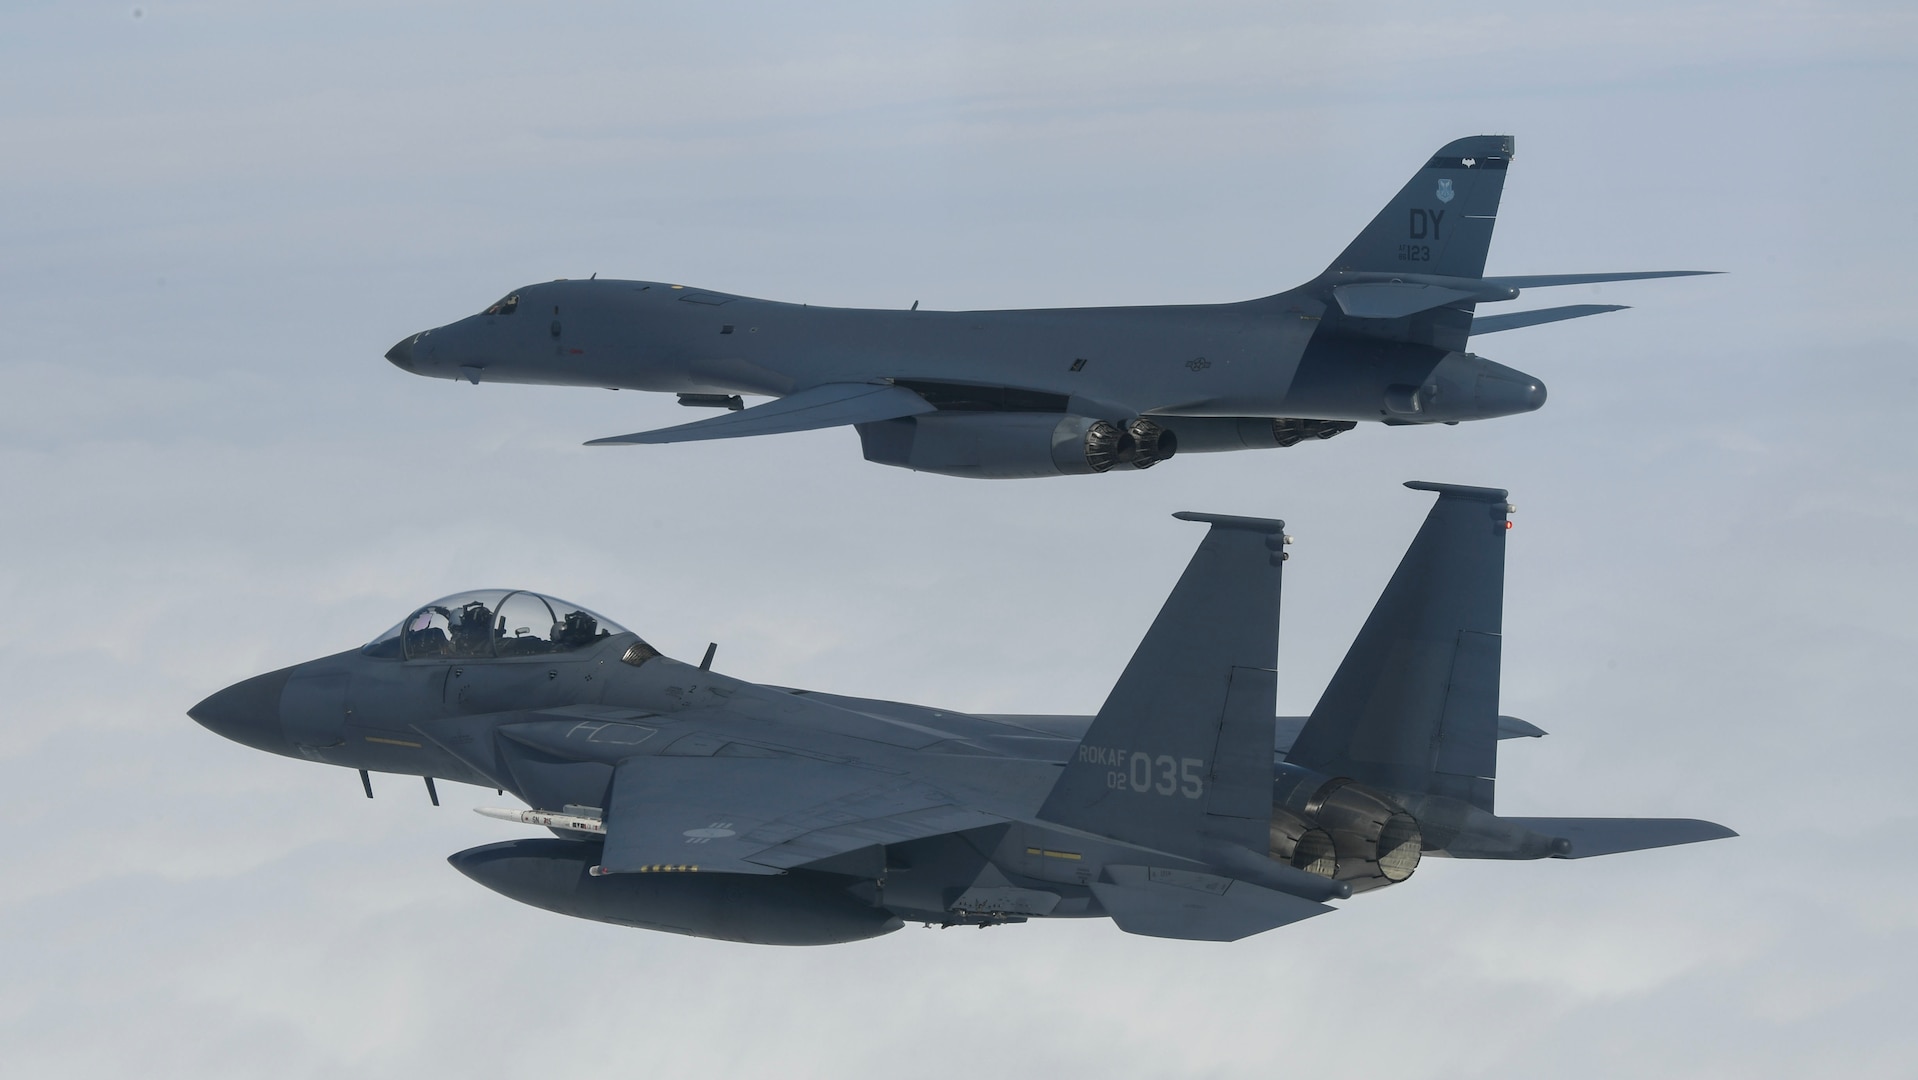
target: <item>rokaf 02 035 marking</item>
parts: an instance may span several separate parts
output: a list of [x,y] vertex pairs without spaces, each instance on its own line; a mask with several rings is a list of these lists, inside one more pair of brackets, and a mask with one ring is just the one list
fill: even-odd
[[1176,758],[1169,755],[1086,745],[1082,745],[1076,750],[1080,762],[1107,766],[1106,788],[1167,796],[1180,795],[1189,799],[1199,799],[1204,791],[1204,759],[1190,757]]

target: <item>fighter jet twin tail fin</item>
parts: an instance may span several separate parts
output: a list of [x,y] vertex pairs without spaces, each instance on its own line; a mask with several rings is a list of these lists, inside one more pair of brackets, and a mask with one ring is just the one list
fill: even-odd
[[[1406,486],[1439,494],[1438,500],[1275,777],[1273,754],[1278,606],[1286,540],[1279,521],[1181,513],[1213,526],[1039,812],[1044,821],[1164,853],[1164,862],[1093,885],[1095,894],[1123,929],[1162,936],[1205,937],[1269,928],[1326,910],[1316,901],[1404,879],[1420,848],[1466,858],[1584,857],[1736,835],[1715,823],[1685,819],[1497,818],[1492,811],[1500,722],[1498,707],[1507,492],[1497,489],[1413,482]],[[1282,860],[1279,822],[1287,813],[1322,814],[1327,801],[1347,786],[1370,793],[1395,822],[1370,831],[1368,859],[1346,859],[1352,830],[1326,825],[1340,851],[1299,870],[1305,859]],[[1203,864],[1217,875],[1183,882],[1174,859]],[[1412,851],[1383,852],[1394,828],[1412,840]],[[1290,801],[1284,789],[1308,794]]]

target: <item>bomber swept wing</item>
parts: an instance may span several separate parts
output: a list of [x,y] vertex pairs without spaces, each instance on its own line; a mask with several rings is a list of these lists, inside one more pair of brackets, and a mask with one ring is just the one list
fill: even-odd
[[656,430],[594,440],[586,445],[657,444],[787,433],[896,419],[934,411],[935,407],[918,394],[899,385],[879,384],[829,384],[817,386],[736,412]]

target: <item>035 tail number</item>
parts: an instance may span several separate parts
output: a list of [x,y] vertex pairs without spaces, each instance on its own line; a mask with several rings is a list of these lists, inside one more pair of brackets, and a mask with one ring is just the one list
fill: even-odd
[[1076,757],[1084,763],[1106,767],[1106,787],[1112,790],[1128,790],[1165,796],[1181,795],[1189,799],[1198,799],[1204,792],[1204,760],[1196,758],[1175,758],[1169,755],[1153,755],[1143,752],[1129,752],[1122,749],[1081,744]]
[[1126,769],[1107,771],[1107,788],[1170,796],[1178,794],[1190,799],[1198,799],[1203,791],[1203,760],[1193,758],[1175,759],[1168,755],[1151,756],[1142,752],[1134,752],[1129,756]]

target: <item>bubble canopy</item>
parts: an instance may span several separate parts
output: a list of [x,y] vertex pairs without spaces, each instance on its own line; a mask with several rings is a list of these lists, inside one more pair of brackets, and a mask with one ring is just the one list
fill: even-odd
[[560,599],[522,590],[480,590],[452,595],[428,603],[362,648],[362,655],[381,658],[428,659],[468,659],[550,655],[584,648],[628,631],[593,612]]

